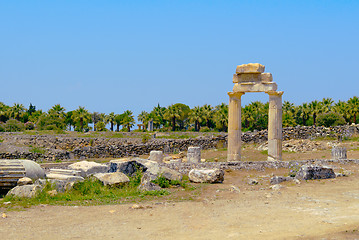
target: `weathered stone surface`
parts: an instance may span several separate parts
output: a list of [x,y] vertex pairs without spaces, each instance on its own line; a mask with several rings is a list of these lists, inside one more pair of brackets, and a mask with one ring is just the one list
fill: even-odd
[[190,147],[188,148],[187,157],[187,162],[192,163],[197,163],[201,161],[201,148],[199,147]]
[[106,186],[106,185],[113,186],[120,186],[124,185],[130,181],[130,179],[123,173],[119,172],[116,172],[112,173],[99,173],[92,175],[99,180]]
[[51,179],[63,180],[68,182],[72,182],[83,181],[84,179],[83,177],[79,176],[75,176],[60,174],[59,174],[50,173],[46,175],[46,178]]
[[49,173],[60,174],[72,176],[79,176],[81,175],[81,171],[77,170],[60,169],[51,168],[53,169],[49,169]]
[[168,180],[178,180],[178,181],[182,180],[182,174],[174,170],[167,167],[161,166],[157,163],[152,161],[143,161],[142,159],[141,163],[148,169],[145,172],[154,176],[154,178],[156,178],[161,175],[162,176]]
[[312,179],[322,179],[335,178],[336,176],[332,168],[328,166],[314,165],[303,165],[297,173],[296,176],[297,179],[311,180]]
[[110,172],[121,172],[129,176],[132,176],[136,171],[140,170],[143,172],[147,170],[147,168],[142,162],[147,160],[141,160],[138,158],[122,158],[124,159],[120,159],[112,160],[110,162]]
[[281,183],[281,182],[293,180],[293,178],[289,177],[277,176],[275,176],[270,179],[270,184],[273,185]]
[[45,172],[43,168],[37,163],[33,161],[29,160],[18,160],[21,162],[25,169],[25,176],[30,178],[34,180],[45,177]]
[[283,188],[284,188],[284,186],[280,184],[277,184],[270,186],[270,189],[277,191]]
[[237,74],[250,73],[263,73],[265,69],[265,66],[261,64],[257,63],[248,63],[250,64],[245,64],[239,65],[237,66],[236,71]]
[[150,181],[157,179],[154,177],[155,176],[145,172],[141,180],[141,184],[139,185],[138,189],[142,191],[156,191],[161,190],[161,187],[156,184]]
[[81,174],[79,174],[83,177],[86,177],[92,175],[96,173],[105,173],[109,171],[109,167],[107,165],[101,164],[94,162],[82,161],[70,165],[67,167],[71,170],[76,170],[81,171]]
[[17,186],[9,191],[7,194],[8,195],[12,195],[16,197],[21,197],[30,198],[35,197],[38,192],[42,189],[40,185],[36,185],[32,184],[33,185],[29,185]]
[[162,163],[164,158],[163,152],[161,151],[156,151],[154,150],[150,152],[149,160],[154,161],[160,163]]
[[17,186],[29,185],[33,184],[33,183],[32,179],[27,177],[22,177],[24,178],[20,178],[17,182]]
[[236,83],[233,88],[233,92],[259,92],[276,91],[277,89],[277,84],[274,82],[239,82],[241,83]]
[[347,159],[347,149],[344,147],[333,147],[331,153],[333,159],[338,160]]
[[270,73],[261,73],[260,77],[262,82],[272,82],[273,80],[272,74]]
[[188,175],[191,182],[200,183],[222,183],[224,180],[224,171],[220,169],[192,169],[189,173]]

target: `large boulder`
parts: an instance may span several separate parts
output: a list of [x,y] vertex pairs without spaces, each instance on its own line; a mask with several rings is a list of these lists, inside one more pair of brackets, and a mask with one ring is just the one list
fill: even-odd
[[327,166],[316,165],[312,165],[306,164],[308,165],[303,165],[297,173],[296,176],[297,179],[311,180],[312,179],[324,179],[335,178],[336,176],[333,169],[331,167]]
[[124,185],[130,181],[130,179],[123,173],[119,172],[116,172],[112,173],[99,173],[92,175],[99,180],[106,186],[106,185],[113,186],[120,186]]
[[120,159],[110,160],[110,168],[109,172],[121,172],[129,176],[131,176],[139,170],[143,171],[142,172],[147,170],[147,167],[142,164],[138,158],[129,159],[128,158],[124,158]]
[[38,192],[42,190],[42,187],[39,185],[35,185],[34,184],[30,185],[16,186],[16,187],[11,189],[7,194],[7,196],[8,196],[12,195],[16,197],[22,197],[31,198],[36,196]]
[[55,179],[39,179],[34,183],[40,185],[43,187],[48,183],[49,183],[54,187],[57,192],[62,193],[66,191],[71,190],[75,182],[76,181],[70,181]]
[[82,162],[77,162],[70,165],[67,167],[71,170],[76,170],[80,171],[80,175],[83,177],[85,177],[98,173],[106,173],[109,171],[109,167],[107,165],[101,164],[94,162],[84,161],[80,161]]
[[161,166],[156,162],[148,160],[141,160],[141,164],[142,164],[148,169],[144,172],[151,175],[155,178],[161,176],[168,180],[176,180],[181,181],[182,179],[182,174],[174,170],[167,167]]
[[224,180],[224,171],[221,169],[192,169],[189,173],[189,179],[191,182],[200,183],[222,183]]

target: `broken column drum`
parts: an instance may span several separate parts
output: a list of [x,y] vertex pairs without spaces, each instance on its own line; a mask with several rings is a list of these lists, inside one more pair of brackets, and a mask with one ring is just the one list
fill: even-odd
[[190,147],[188,148],[187,157],[187,161],[190,163],[197,163],[201,162],[201,148],[199,147]]
[[258,63],[250,63],[237,66],[236,72],[233,76],[233,84],[234,82],[233,92],[228,92],[229,98],[228,134],[228,144],[227,161],[239,161],[241,158],[241,98],[246,92],[266,92],[269,96],[268,134],[268,160],[282,160],[282,91],[277,91],[277,84],[273,80],[272,73],[264,73],[265,66]]

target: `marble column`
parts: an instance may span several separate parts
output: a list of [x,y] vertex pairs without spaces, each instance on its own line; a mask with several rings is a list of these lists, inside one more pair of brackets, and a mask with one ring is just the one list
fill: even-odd
[[282,98],[283,92],[270,91],[266,93],[268,93],[269,97],[269,104],[268,127],[268,160],[274,161],[275,160],[282,160]]
[[227,157],[227,161],[240,161],[241,155],[241,96],[245,93],[243,92],[230,92],[228,93],[229,97],[229,103],[228,126],[228,144]]

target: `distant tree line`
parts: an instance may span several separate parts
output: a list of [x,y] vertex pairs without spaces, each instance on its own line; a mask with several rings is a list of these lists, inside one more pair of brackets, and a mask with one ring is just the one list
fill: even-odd
[[[107,114],[96,112],[91,113],[83,107],[67,112],[60,104],[56,104],[46,112],[37,109],[34,105],[30,104],[29,108],[25,108],[22,104],[15,103],[12,107],[0,102],[0,132],[10,132],[36,129],[39,130],[73,130],[81,132],[90,130],[99,131],[131,131],[136,122],[133,114],[129,109],[120,114],[113,113]],[[166,107],[162,107],[158,104],[150,112],[142,111],[136,119],[146,127],[151,120],[156,131],[227,131],[228,125],[228,105],[223,103],[213,107],[207,104],[191,108],[185,104],[177,103]],[[283,106],[283,127],[302,125],[303,126],[318,125],[327,127],[355,123],[359,122],[358,116],[359,112],[359,98],[355,96],[346,101],[341,101],[335,102],[330,98],[323,98],[322,101],[315,100],[311,102],[302,104],[298,106],[288,101],[284,101]],[[242,107],[242,125],[243,131],[262,130],[268,128],[268,112],[269,104],[256,101]],[[109,125],[109,130],[105,127]],[[93,126],[89,126],[92,122]]]

